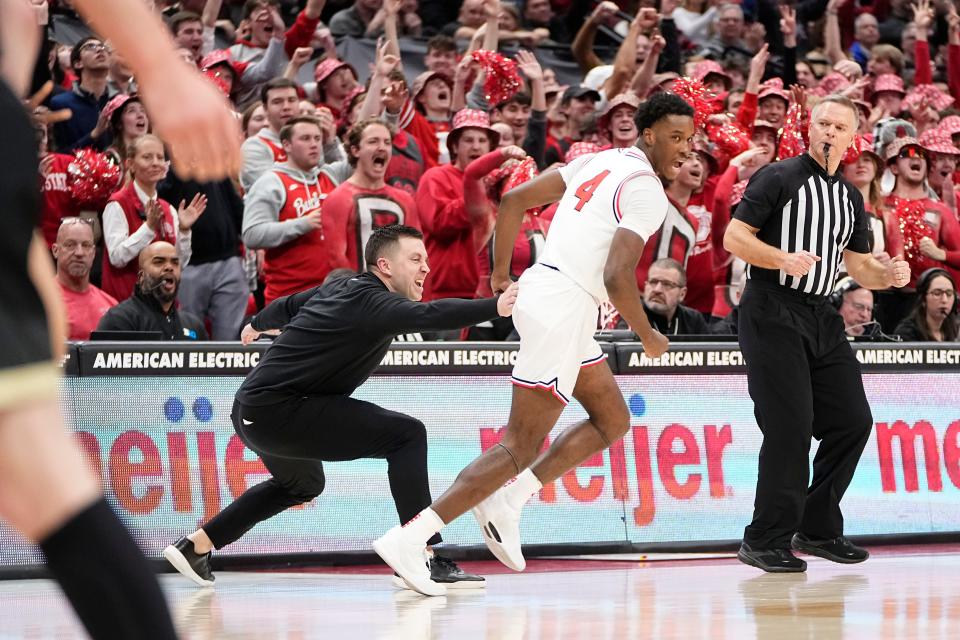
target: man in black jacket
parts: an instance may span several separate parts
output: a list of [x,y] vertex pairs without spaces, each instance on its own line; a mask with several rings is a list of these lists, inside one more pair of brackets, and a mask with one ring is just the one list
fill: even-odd
[[643,306],[651,325],[665,335],[702,335],[712,333],[702,315],[696,310],[681,304],[686,294],[687,276],[682,265],[674,259],[665,258],[653,262],[649,268],[643,292]]
[[139,255],[139,271],[137,286],[134,295],[106,312],[98,324],[97,331],[121,331],[160,332],[165,340],[207,340],[208,336],[201,320],[189,312],[178,310],[176,304],[181,275],[180,262],[176,247],[169,243],[158,241],[147,246]]
[[[386,458],[390,487],[401,522],[406,522],[430,504],[425,426],[417,419],[350,397],[378,366],[396,335],[424,330],[436,331],[457,329],[511,314],[516,295],[516,285],[497,298],[473,300],[447,299],[421,304],[423,285],[429,269],[421,232],[410,227],[391,225],[374,230],[364,253],[369,272],[274,300],[243,329],[242,340],[248,344],[266,330],[284,329],[238,390],[232,413],[233,426],[244,443],[258,454],[273,477],[247,491],[197,531],[165,548],[164,555],[176,569],[201,587],[214,584],[209,562],[211,552],[235,541],[256,524],[319,495],[324,487],[323,461]],[[429,561],[432,580],[457,588],[484,587],[483,578],[463,573],[452,561],[434,555]],[[441,541],[438,534],[429,541],[431,545]]]

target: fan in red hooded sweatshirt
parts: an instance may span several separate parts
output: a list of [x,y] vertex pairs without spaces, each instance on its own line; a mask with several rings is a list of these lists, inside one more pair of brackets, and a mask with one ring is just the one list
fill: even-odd
[[416,193],[417,207],[433,269],[426,283],[425,301],[448,297],[475,298],[479,274],[477,251],[492,228],[492,206],[486,198],[466,198],[465,185],[469,180],[477,182],[507,159],[503,149],[496,149],[500,137],[490,126],[486,112],[464,108],[454,116],[452,130],[446,140],[453,164],[437,166],[424,173]]

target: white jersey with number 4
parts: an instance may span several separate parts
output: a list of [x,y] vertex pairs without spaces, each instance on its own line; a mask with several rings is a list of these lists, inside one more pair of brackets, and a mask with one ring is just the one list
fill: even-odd
[[645,242],[663,223],[667,212],[668,202],[662,184],[644,153],[635,146],[623,149],[613,149],[580,157],[558,170],[567,186],[550,227],[542,257],[539,262],[556,269],[576,282],[601,303],[609,300],[602,277],[614,233],[621,227],[639,235]]

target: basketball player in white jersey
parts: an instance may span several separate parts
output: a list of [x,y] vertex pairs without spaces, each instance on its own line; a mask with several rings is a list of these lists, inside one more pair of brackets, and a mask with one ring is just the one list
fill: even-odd
[[[649,325],[634,274],[647,238],[662,225],[669,204],[658,176],[674,180],[690,149],[694,132],[693,109],[676,95],[660,92],[642,104],[634,117],[640,136],[635,147],[614,149],[582,157],[557,171],[550,171],[504,195],[497,218],[492,281],[493,291],[503,291],[510,285],[509,260],[524,210],[561,200],[541,260],[522,275],[513,318],[522,342],[512,377],[514,385],[511,412],[503,440],[464,469],[448,492],[402,527],[394,527],[374,543],[374,550],[415,590],[426,595],[443,595],[446,588],[431,581],[423,556],[426,540],[471,507],[482,529],[485,542],[495,556],[514,571],[526,568],[520,545],[519,523],[522,506],[543,486],[625,435],[629,425],[629,412],[599,344],[594,340],[600,304],[609,299],[638,335],[648,356],[656,357],[667,351],[668,340]],[[542,443],[573,396],[581,403],[590,417],[565,431],[544,454],[537,458]]]

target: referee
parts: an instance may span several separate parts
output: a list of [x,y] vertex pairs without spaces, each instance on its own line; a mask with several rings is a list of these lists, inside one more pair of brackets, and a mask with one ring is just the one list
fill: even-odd
[[[419,304],[429,269],[421,232],[411,227],[392,224],[374,231],[364,250],[369,272],[275,300],[246,326],[241,337],[246,344],[267,330],[284,329],[237,391],[231,418],[241,441],[258,454],[273,477],[247,491],[197,531],[165,548],[164,555],[176,569],[200,586],[213,585],[214,578],[210,568],[210,553],[235,541],[257,524],[293,506],[311,501],[323,491],[325,480],[322,462],[376,458],[387,459],[390,488],[401,522],[406,522],[430,505],[425,426],[417,419],[350,397],[378,366],[396,335],[428,330],[437,331],[457,329],[511,314],[517,290],[515,285],[499,297],[475,300],[448,299]],[[454,588],[484,587],[484,578],[463,573],[451,560],[434,556],[430,559],[431,579]],[[368,488],[356,487],[360,495]],[[439,534],[430,543],[440,542]]]
[[[739,341],[747,365],[748,387],[762,435],[753,521],[746,528],[738,559],[769,572],[803,572],[807,564],[793,555],[791,548],[844,564],[864,561],[870,554],[843,536],[843,519],[839,503],[850,481],[872,428],[872,417],[864,392],[859,365],[844,334],[844,321],[828,300],[843,261],[849,274],[866,289],[906,286],[911,276],[908,264],[899,256],[886,267],[871,256],[868,244],[869,227],[861,192],[837,174],[838,167],[859,126],[858,108],[847,97],[829,95],[812,108],[809,153],[763,167],[752,178],[723,239],[726,250],[748,262],[747,283],[739,307]],[[807,487],[811,435],[821,442],[813,463],[813,480]]]

